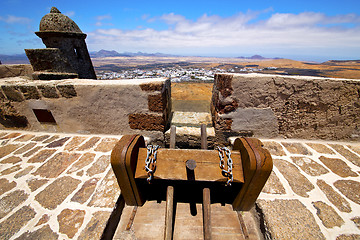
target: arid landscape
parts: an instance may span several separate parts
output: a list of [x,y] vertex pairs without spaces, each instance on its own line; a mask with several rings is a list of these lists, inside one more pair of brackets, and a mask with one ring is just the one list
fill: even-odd
[[333,60],[321,63],[296,61],[288,59],[260,59],[232,58],[198,57],[172,57],[140,56],[135,56],[131,57],[116,57],[92,58],[93,65],[97,71],[115,71],[128,70],[137,68],[142,70],[149,69],[157,69],[173,67],[192,68],[203,68],[205,69],[218,68],[226,70],[232,69],[236,72],[243,68],[256,69],[251,71],[257,72],[257,69],[262,69],[261,73],[278,74],[315,76],[341,78],[360,79],[360,60],[353,60],[341,61]]

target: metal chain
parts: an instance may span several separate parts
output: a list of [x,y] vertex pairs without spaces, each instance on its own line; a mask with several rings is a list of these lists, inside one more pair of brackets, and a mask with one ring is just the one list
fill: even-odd
[[[228,178],[226,185],[227,186],[231,186],[231,182],[233,182],[233,176],[232,172],[233,166],[233,162],[231,158],[231,150],[226,147],[217,147],[217,149],[219,153],[220,162],[219,164],[221,171],[222,169],[222,174],[223,176]],[[224,158],[226,154],[227,160],[227,171],[225,168],[225,162]]]
[[145,160],[145,169],[147,173],[148,176],[147,181],[150,185],[150,183],[156,170],[157,151],[159,148],[159,146],[157,145],[148,145],[147,148],[147,156]]

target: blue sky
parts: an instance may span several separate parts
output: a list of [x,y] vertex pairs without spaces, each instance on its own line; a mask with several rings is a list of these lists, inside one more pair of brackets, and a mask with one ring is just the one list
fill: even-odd
[[268,57],[284,57],[300,60],[325,61],[331,59],[360,59],[360,0],[330,0],[274,1],[262,0],[254,1],[230,0],[216,1],[210,0],[154,1],[108,1],[28,0],[2,0],[0,11],[0,54],[11,54],[24,53],[23,48],[44,48],[42,42],[34,33],[38,28],[41,18],[54,6],[74,20],[84,33],[88,34],[86,41],[90,52],[102,49],[134,52],[141,51],[150,53],[157,52],[185,55],[234,57],[258,54]]

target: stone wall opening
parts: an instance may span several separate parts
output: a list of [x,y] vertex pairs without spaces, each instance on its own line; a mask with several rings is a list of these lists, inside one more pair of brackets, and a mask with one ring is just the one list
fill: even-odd
[[46,109],[33,109],[33,111],[37,119],[40,123],[47,124],[57,124],[51,112],[52,111],[50,111]]

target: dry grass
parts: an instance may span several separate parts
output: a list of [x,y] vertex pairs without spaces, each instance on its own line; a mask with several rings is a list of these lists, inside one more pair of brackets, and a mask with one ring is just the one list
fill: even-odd
[[208,100],[210,101],[212,95],[212,91],[213,83],[199,83],[184,82],[180,83],[172,83],[171,86],[171,93],[172,99],[177,100]]

